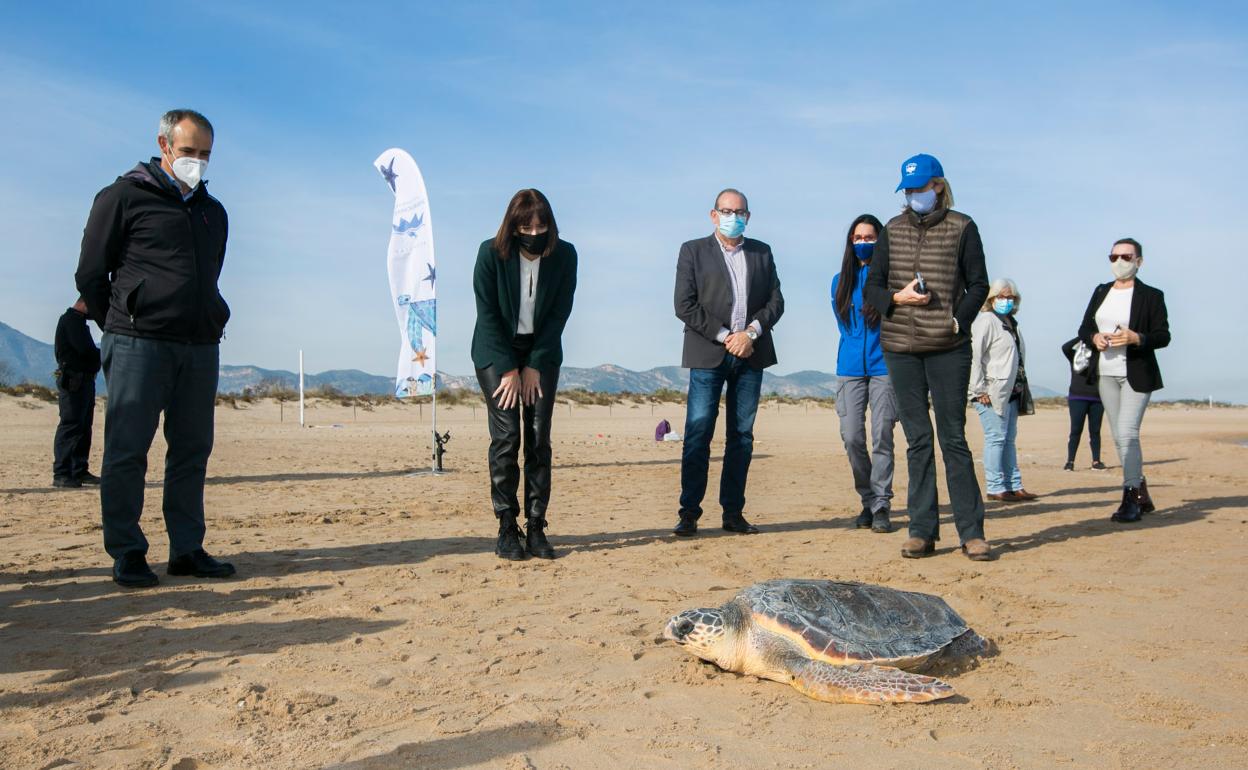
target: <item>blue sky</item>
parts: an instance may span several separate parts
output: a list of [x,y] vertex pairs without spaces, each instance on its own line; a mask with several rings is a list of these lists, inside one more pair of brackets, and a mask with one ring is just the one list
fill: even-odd
[[222,348],[222,362],[294,369],[301,346],[310,367],[390,372],[400,343],[388,297],[385,261],[392,197],[370,163],[386,147],[403,146],[420,163],[428,185],[439,269],[439,369],[465,375],[474,316],[470,280],[477,243],[492,235],[514,190],[535,185],[551,198],[563,234],[581,253],[580,288],[564,346],[568,365],[614,363],[636,369],[679,363],[681,333],[670,300],[680,242],[709,233],[707,213],[716,190],[733,185],[748,193],[753,215],[747,234],[772,244],[786,298],[786,313],[776,331],[780,372],[834,369],[837,335],[827,296],[850,219],[866,210],[887,220],[902,203],[894,193],[900,160],[922,150],[941,158],[961,209],[977,220],[984,239],[990,275],[1014,277],[1024,297],[1020,313],[1034,381],[1062,390],[1068,377],[1058,346],[1073,334],[1094,284],[1110,278],[1106,255],[1114,239],[1129,234],[1146,245],[1142,279],[1166,291],[1175,343],[1159,355],[1169,398],[1208,396],[1248,403],[1248,367],[1240,317],[1248,188],[1240,183],[1248,118],[1248,11],[1239,3],[883,3],[204,3],[5,3],[0,8],[0,288],[0,320],[49,341],[58,315],[70,301],[82,227],[94,193],[155,150],[156,119],[171,106],[199,108],[217,125],[217,141],[207,179],[231,214],[230,248],[221,285],[235,313]]

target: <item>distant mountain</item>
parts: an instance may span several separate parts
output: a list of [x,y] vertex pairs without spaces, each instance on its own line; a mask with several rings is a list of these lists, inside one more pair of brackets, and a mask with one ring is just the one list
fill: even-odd
[[53,373],[57,368],[52,345],[37,340],[5,324],[0,321],[0,381],[9,384],[33,383],[50,387],[55,387],[55,378]]
[[[563,367],[560,372],[559,388],[611,393],[650,393],[662,389],[687,391],[689,370],[676,366],[657,367],[640,372],[609,364],[589,368]],[[0,380],[7,379],[12,385],[26,381],[54,387],[53,372],[56,368],[52,345],[38,341],[0,322]],[[347,395],[392,394],[394,378],[353,369],[328,371],[305,375],[305,388],[310,389],[329,386]],[[808,370],[785,375],[764,372],[763,393],[795,397],[831,397],[837,390],[837,376],[824,372]],[[287,370],[274,370],[253,366],[221,365],[218,392],[237,394],[248,388],[254,389],[268,382],[296,390],[298,384],[297,374]],[[439,389],[462,389],[475,390],[478,386],[474,377],[439,373]],[[1031,385],[1035,397],[1050,397],[1064,395],[1039,385]],[[102,377],[97,384],[98,391],[104,393]]]

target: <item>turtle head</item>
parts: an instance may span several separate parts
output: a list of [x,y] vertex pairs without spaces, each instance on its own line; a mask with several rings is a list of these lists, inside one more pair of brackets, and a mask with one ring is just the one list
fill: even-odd
[[690,652],[705,660],[714,661],[722,655],[728,633],[728,625],[723,610],[716,608],[698,608],[684,611],[672,617],[667,624],[664,631],[664,637],[688,648]]

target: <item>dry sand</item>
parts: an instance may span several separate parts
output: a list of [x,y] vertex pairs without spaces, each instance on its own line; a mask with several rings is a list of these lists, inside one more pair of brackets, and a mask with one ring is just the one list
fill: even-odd
[[[558,409],[555,422],[556,483],[550,517],[557,562],[503,563],[492,554],[483,409],[454,408],[439,415],[453,434],[446,477],[408,476],[427,456],[426,430],[415,407],[387,406],[369,412],[322,404],[308,411],[312,429],[299,429],[289,404],[281,424],[275,402],[218,410],[217,448],[210,464],[208,549],[235,562],[241,577],[224,582],[163,577],[166,543],[159,511],[163,441],[153,447],[145,523],[160,588],[122,592],[112,582],[101,546],[96,492],[48,488],[55,406],[5,396],[0,404],[0,766],[7,768],[442,768],[1217,767],[1248,766],[1246,572],[1248,545],[1248,410],[1150,409],[1143,443],[1157,512],[1133,527],[1107,520],[1118,498],[1118,471],[1091,472],[1085,443],[1077,472],[1062,472],[1067,414],[1051,409],[1021,420],[1019,448],[1026,487],[1043,496],[1032,504],[989,505],[987,531],[1002,556],[995,563],[971,563],[958,552],[951,524],[934,558],[904,562],[898,554],[904,531],[881,535],[850,529],[857,505],[833,410],[770,405],[760,414],[746,512],[764,534],[741,538],[710,529],[692,542],[673,538],[681,445],[650,440],[658,418],[683,423],[680,406]],[[669,615],[686,607],[719,604],[744,585],[778,576],[853,579],[939,594],[1002,650],[999,656],[949,679],[961,695],[935,704],[878,707],[820,704],[783,685],[719,671],[656,639]],[[898,467],[896,508],[904,508],[905,462]],[[972,413],[967,429],[976,453],[983,440]]]

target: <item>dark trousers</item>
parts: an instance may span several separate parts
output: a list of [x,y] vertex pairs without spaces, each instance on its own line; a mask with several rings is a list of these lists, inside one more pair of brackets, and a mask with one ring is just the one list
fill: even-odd
[[1081,438],[1085,419],[1088,426],[1089,441],[1093,462],[1100,461],[1101,439],[1100,431],[1104,414],[1104,407],[1102,402],[1079,399],[1068,399],[1068,407],[1070,418],[1070,430],[1068,445],[1067,461],[1073,463],[1075,459]]
[[[517,496],[520,475],[519,456],[523,437],[524,461],[524,513],[527,518],[545,520],[551,492],[551,472],[552,464],[551,427],[559,374],[558,368],[540,372],[540,387],[542,394],[533,405],[518,404],[509,409],[498,407],[498,399],[492,395],[499,386],[504,373],[489,367],[475,371],[486,402],[491,440],[488,455],[493,510],[498,518],[507,515],[519,517],[521,510]],[[514,347],[520,366],[525,366],[531,345],[531,337],[518,336]]]
[[92,439],[95,405],[95,375],[86,373],[63,369],[57,380],[58,392],[59,423],[55,432],[53,474],[54,479],[79,479],[88,472],[88,463]]
[[721,475],[719,500],[724,516],[738,515],[744,511],[746,483],[753,450],[753,428],[760,396],[763,370],[750,367],[746,361],[725,352],[724,360],[716,367],[708,369],[691,368],[682,451],[680,517],[696,519],[702,514],[702,503],[706,490],[710,456],[710,446],[718,416],[720,399],[726,384],[726,432],[725,451]]
[[214,438],[214,410],[218,376],[219,349],[217,344],[195,345],[106,333],[103,338],[102,361],[108,389],[101,482],[101,499],[105,549],[115,559],[130,551],[147,552],[148,544],[139,524],[143,506],[147,456],[163,411],[167,446],[163,487],[163,513],[170,544],[170,559],[201,549],[205,532],[203,492],[206,469]]
[[962,543],[984,537],[983,524],[985,512],[972,456],[965,437],[965,430],[971,351],[969,343],[949,351],[909,354],[885,352],[884,356],[896,397],[899,416],[908,444],[907,458],[909,475],[908,503],[910,536],[931,540],[939,540],[939,519],[933,430],[929,412],[929,396],[945,467],[946,480],[956,528]]

